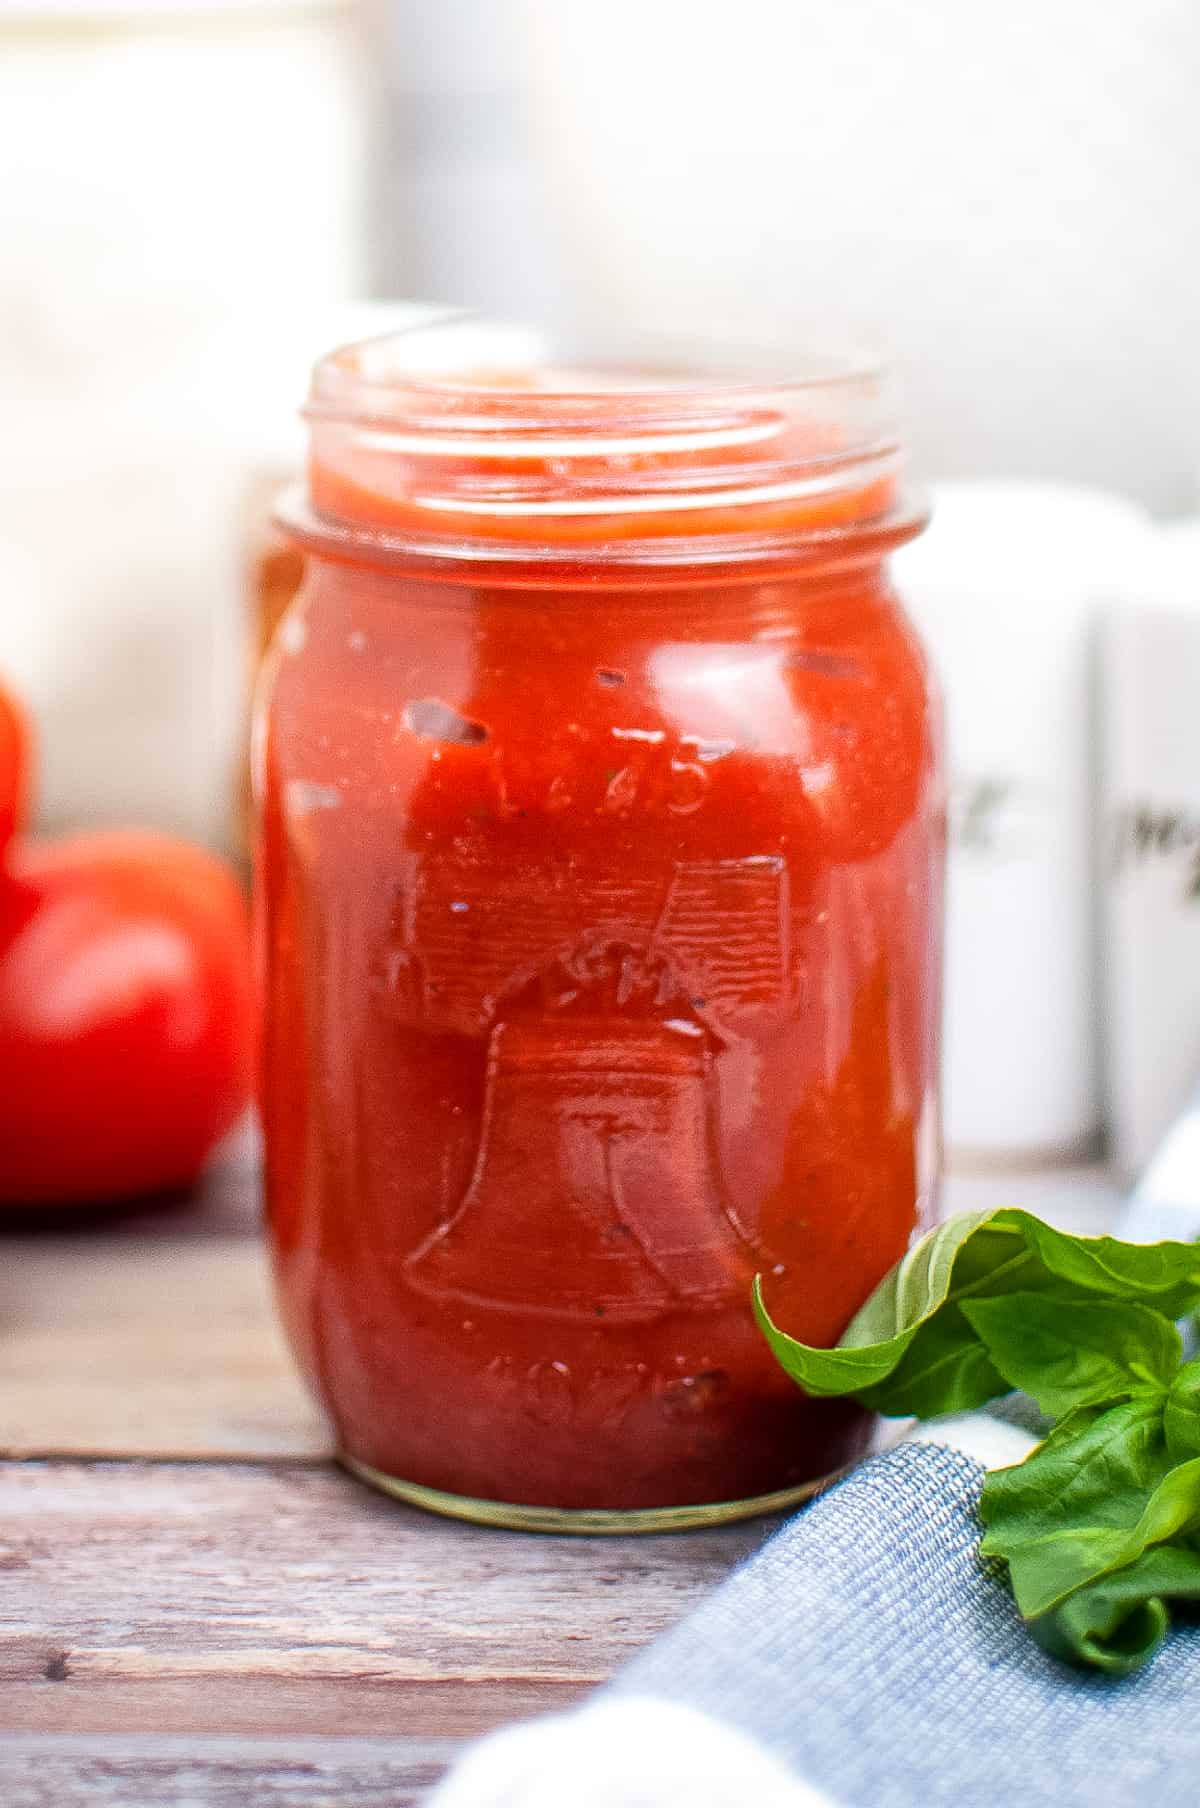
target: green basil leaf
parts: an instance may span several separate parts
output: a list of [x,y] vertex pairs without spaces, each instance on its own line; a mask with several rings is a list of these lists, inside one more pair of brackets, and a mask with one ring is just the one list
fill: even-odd
[[1140,1548],[1133,1554],[1141,1555],[1141,1550],[1193,1532],[1200,1526],[1200,1458],[1193,1458],[1176,1466],[1160,1481],[1130,1537]]
[[[847,1327],[839,1343],[844,1348],[861,1348],[882,1344],[907,1333],[936,1310],[950,1294],[956,1264],[970,1240],[979,1241],[992,1215],[987,1212],[959,1213],[920,1238],[899,1263],[892,1268]],[[1007,1253],[1012,1238],[1001,1232],[1000,1244]],[[1002,1258],[999,1247],[991,1259],[993,1266]]]
[[[1013,1592],[1022,1618],[1033,1620],[1063,1604],[1075,1591],[1129,1566],[1153,1546],[1169,1543],[1200,1526],[1200,1458],[1170,1469],[1152,1492],[1135,1524],[1125,1530],[1092,1523],[1064,1529],[1015,1545],[1006,1556]],[[1001,1555],[990,1532],[980,1548],[983,1555]]]
[[856,1396],[871,1409],[890,1416],[926,1419],[949,1413],[970,1411],[1011,1390],[957,1306],[951,1303],[927,1322],[918,1336],[913,1338],[891,1374],[879,1386],[856,1390]]
[[1162,1399],[1140,1398],[1110,1408],[1086,1407],[1067,1418],[1020,1464],[987,1473],[980,1502],[980,1516],[987,1529],[980,1553],[1008,1560],[1026,1545],[1058,1531],[1087,1526],[1127,1531],[1136,1525],[1149,1496],[1172,1467],[1163,1431]]
[[1105,1295],[1146,1305],[1173,1318],[1200,1300],[1200,1247],[1180,1244],[1126,1245],[1109,1238],[1074,1238],[1052,1230],[1027,1213],[1004,1209],[954,1217],[923,1237],[871,1295],[832,1350],[804,1344],[775,1325],[765,1306],[760,1280],[755,1286],[754,1307],[758,1322],[781,1366],[811,1395],[855,1395],[882,1414],[930,1416],[977,1407],[1009,1389],[997,1363],[977,1348],[978,1334],[958,1306],[967,1300],[1033,1293],[1094,1300]]
[[[1128,1403],[1124,1401],[1112,1401],[1109,1407],[1090,1405],[1076,1409],[1062,1417],[1052,1427],[1042,1441],[1026,1459],[1027,1462],[1059,1448],[1077,1438],[1089,1427],[1097,1422],[1103,1412]],[[1148,1397],[1138,1401],[1139,1409],[1157,1425],[1162,1403],[1156,1399]],[[1008,1471],[996,1471],[998,1475]]]
[[1094,1526],[1084,1526],[1060,1531],[1020,1546],[1007,1561],[1010,1585],[1021,1617],[1029,1622],[1061,1606],[1074,1592],[1124,1567],[1140,1553],[1130,1545],[1131,1533]]
[[1040,1643],[1055,1656],[1114,1674],[1129,1674],[1150,1660],[1166,1635],[1169,1619],[1165,1598],[1200,1598],[1200,1552],[1188,1541],[1200,1522],[1200,1459],[1175,1464],[1164,1431],[1165,1398],[1147,1394],[1115,1406],[1084,1407],[1065,1419],[1024,1463],[986,1476],[979,1512],[987,1527],[980,1554],[1003,1560],[1019,1611]]
[[769,1318],[756,1281],[753,1310],[780,1366],[809,1394],[818,1397],[853,1395],[872,1409],[886,1415],[932,1417],[945,1412],[972,1409],[1009,1390],[968,1325],[955,1308],[944,1309],[884,1342],[859,1348],[840,1345],[832,1349],[806,1345],[780,1331]]
[[1164,1408],[1164,1427],[1167,1446],[1174,1461],[1181,1462],[1200,1455],[1200,1358],[1195,1358],[1180,1369],[1172,1382]]
[[821,1397],[857,1394],[873,1388],[891,1375],[913,1340],[914,1331],[910,1331],[865,1348],[810,1346],[793,1339],[776,1327],[766,1311],[760,1275],[754,1283],[753,1306],[757,1321],[781,1367],[811,1395]]
[[1142,1668],[1157,1652],[1169,1627],[1168,1600],[1200,1600],[1200,1552],[1173,1545],[1152,1548],[1128,1567],[1078,1591],[1053,1612],[1030,1623],[1030,1630],[1043,1647],[1061,1659],[1121,1676]]
[[973,1408],[1013,1388],[1022,1389],[1058,1424],[1024,1464],[987,1475],[983,1491],[981,1555],[1003,1563],[1019,1610],[1036,1638],[1057,1656],[1114,1674],[1128,1674],[1150,1660],[1167,1632],[1171,1599],[1200,1599],[1200,1359],[1181,1367],[1182,1345],[1173,1321],[1200,1305],[1200,1245],[1168,1243],[1147,1246],[1068,1236],[1021,1211],[1003,1210],[954,1218],[919,1240],[868,1299],[833,1350],[806,1345],[773,1324],[757,1281],[753,1304],[760,1327],[784,1369],[812,1395],[853,1395],[880,1412],[929,1418]]
[[971,1409],[1008,1390],[960,1313],[948,1309],[957,1266],[969,1251],[972,1281],[977,1281],[983,1242],[988,1266],[995,1268],[1023,1254],[1018,1237],[1004,1230],[989,1236],[990,1213],[971,1213],[950,1220],[924,1236],[884,1280],[850,1324],[835,1350],[807,1345],[787,1335],[773,1323],[763,1302],[761,1278],[755,1283],[754,1308],[760,1326],[782,1368],[815,1397],[853,1394],[882,1414],[933,1416],[941,1412]]
[[1069,1235],[1028,1214],[1011,1212],[997,1215],[1021,1220],[1024,1237],[1046,1271],[1085,1291],[1147,1304],[1168,1319],[1178,1320],[1200,1303],[1200,1244],[1163,1241],[1149,1245],[1128,1243],[1110,1237],[1084,1238]]
[[1056,1417],[1088,1404],[1108,1402],[1144,1390],[1165,1394],[1182,1358],[1182,1342],[1174,1324],[1146,1306],[1122,1299],[1060,1299],[1041,1293],[1018,1293],[962,1301],[960,1310],[985,1347],[990,1360],[1011,1387],[1027,1393],[1047,1416]]

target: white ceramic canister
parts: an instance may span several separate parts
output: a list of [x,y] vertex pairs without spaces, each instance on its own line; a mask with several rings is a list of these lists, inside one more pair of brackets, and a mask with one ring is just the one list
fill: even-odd
[[[478,0],[372,0],[365,10],[375,126],[372,147],[372,286],[382,292],[418,295],[523,321],[560,318],[564,303],[562,249],[548,200],[549,169],[557,154],[531,131],[531,75],[528,34],[531,16],[546,11],[540,0]],[[574,17],[575,0],[564,12]]]
[[1200,519],[1162,527],[1135,593],[1106,612],[1101,627],[1103,752],[1102,879],[1105,910],[1104,977],[1106,1077],[1113,1155],[1127,1176],[1140,1172],[1200,1079]]
[[229,771],[241,717],[239,517],[249,474],[283,392],[293,405],[329,306],[362,292],[364,159],[357,28],[351,8],[329,0],[79,0],[37,5],[17,0],[0,11],[0,365],[0,666],[30,701],[41,728],[41,822],[51,828],[101,820],[140,821],[221,841],[227,832]]
[[1102,1126],[1094,837],[1096,755],[1093,719],[1096,622],[1103,605],[1126,595],[1145,559],[1150,523],[1137,506],[1117,496],[1068,485],[979,480],[935,485],[931,528],[894,560],[896,583],[941,672],[946,703],[951,799],[947,910],[945,1053],[946,1134],[950,1155],[961,1161],[1026,1163],[1078,1157],[1095,1146]]

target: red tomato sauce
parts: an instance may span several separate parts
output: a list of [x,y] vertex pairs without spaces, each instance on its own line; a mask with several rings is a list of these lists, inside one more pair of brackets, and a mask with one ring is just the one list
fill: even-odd
[[[756,1273],[776,1321],[809,1341],[832,1341],[934,1210],[935,1074],[942,803],[935,711],[924,658],[887,582],[883,553],[908,532],[890,475],[851,473],[831,495],[743,497],[741,454],[725,450],[720,480],[674,457],[530,452],[432,458],[362,446],[342,423],[315,444],[309,501],[291,520],[307,558],[304,587],[274,646],[270,709],[261,725],[260,915],[267,985],[263,1097],[270,1221],[286,1325],[346,1454],[385,1476],[457,1496],[564,1509],[646,1509],[743,1500],[802,1486],[862,1452],[871,1423],[854,1405],[806,1400],[776,1366],[751,1316]],[[669,498],[710,483],[711,504],[620,510],[619,485],[645,496],[647,479]]]

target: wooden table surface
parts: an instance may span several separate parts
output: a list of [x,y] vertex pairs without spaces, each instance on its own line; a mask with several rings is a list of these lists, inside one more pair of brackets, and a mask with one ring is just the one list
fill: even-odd
[[[48,1808],[80,1803],[114,1808],[401,1807],[419,1801],[464,1741],[498,1724],[572,1702],[688,1608],[771,1529],[764,1523],[678,1535],[593,1541],[485,1531],[429,1517],[376,1496],[332,1465],[327,1431],[295,1379],[271,1310],[252,1158],[244,1149],[219,1167],[198,1201],[152,1214],[56,1227],[6,1226],[0,1244],[0,1808]],[[1055,1215],[1083,1225],[1107,1210],[1106,1190],[1084,1180]],[[959,1203],[995,1196],[987,1182]]]
[[60,1805],[324,1808],[417,1803],[465,1740],[507,1720],[566,1706],[671,1622],[764,1537],[763,1524],[652,1538],[585,1540],[483,1531],[427,1516],[375,1495],[332,1465],[327,1431],[294,1375],[271,1309],[252,1162],[240,1156],[221,1167],[196,1203],[151,1214],[46,1231],[7,1226],[0,1238],[0,1808]]

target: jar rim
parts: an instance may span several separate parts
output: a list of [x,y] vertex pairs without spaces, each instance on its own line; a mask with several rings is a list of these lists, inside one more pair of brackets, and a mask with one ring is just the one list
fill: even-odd
[[[745,341],[625,328],[577,345],[568,340],[561,352],[547,358],[547,337],[531,326],[494,318],[474,309],[444,308],[402,327],[333,348],[315,363],[305,417],[388,418],[411,405],[412,396],[461,406],[466,397],[484,398],[506,418],[556,418],[565,409],[584,413],[602,398],[619,396],[631,408],[653,416],[665,413],[763,394],[811,395],[894,383],[894,369],[878,347],[849,334],[810,345],[802,355],[809,368],[782,368],[785,355]],[[563,381],[511,387],[500,379],[506,363],[512,372],[561,373]]]
[[876,527],[896,509],[904,452],[895,378],[889,366],[848,341],[827,340],[787,375],[762,347],[717,346],[630,332],[584,348],[552,346],[533,330],[450,309],[405,329],[335,349],[316,364],[304,414],[310,429],[309,502],[312,515],[337,530],[384,537],[453,556],[692,562],[714,541],[723,553],[749,556],[830,532]]

